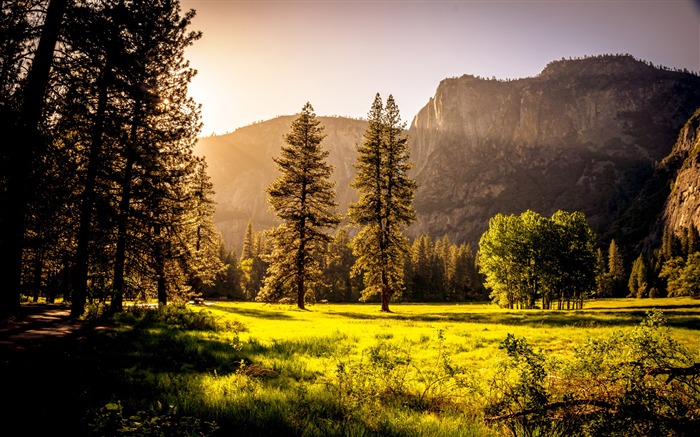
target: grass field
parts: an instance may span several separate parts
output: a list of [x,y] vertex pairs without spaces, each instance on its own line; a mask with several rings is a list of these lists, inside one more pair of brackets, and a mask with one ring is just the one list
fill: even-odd
[[504,310],[490,304],[392,304],[392,313],[380,313],[378,304],[316,304],[303,311],[290,306],[242,302],[214,302],[167,312],[159,318],[150,320],[142,314],[124,315],[111,328],[98,330],[68,356],[52,357],[56,370],[83,380],[83,385],[67,388],[79,392],[74,419],[91,435],[146,435],[154,429],[165,435],[368,435],[497,436],[512,431],[484,422],[486,404],[497,398],[506,382],[518,368],[504,364],[509,360],[501,346],[510,333],[525,340],[551,364],[572,360],[576,349],[592,339],[608,339],[639,326],[651,309],[660,310],[667,321],[668,334],[688,351],[695,363],[700,361],[700,300],[676,298],[646,300],[625,299],[590,301],[582,311]]
[[[490,303],[465,304],[393,304],[391,313],[381,313],[377,304],[317,304],[304,311],[294,307],[254,303],[216,303],[206,308],[215,314],[242,322],[248,329],[239,336],[241,341],[282,348],[297,349],[298,360],[315,369],[329,363],[304,353],[301,344],[318,345],[331,344],[334,353],[340,351],[346,355],[355,355],[382,340],[413,345],[412,358],[418,361],[428,361],[433,358],[431,351],[440,333],[441,343],[459,362],[469,366],[481,366],[496,358],[498,346],[509,333],[526,338],[534,346],[548,354],[571,355],[574,346],[590,338],[606,337],[614,330],[638,325],[652,308],[661,310],[666,316],[675,338],[693,350],[700,351],[700,301],[687,298],[646,300],[628,299],[613,299],[588,302],[584,310],[573,311],[506,310]],[[266,356],[262,354],[258,358],[264,362]]]

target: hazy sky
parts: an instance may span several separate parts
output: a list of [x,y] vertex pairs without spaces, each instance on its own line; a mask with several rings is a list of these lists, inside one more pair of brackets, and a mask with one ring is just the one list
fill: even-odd
[[505,79],[535,76],[552,60],[589,55],[627,53],[637,58],[668,67],[700,71],[700,0],[510,0],[494,1],[386,0],[382,1],[296,0],[182,0],[182,9],[198,11],[190,30],[201,30],[204,36],[188,49],[187,56],[198,73],[190,86],[190,93],[202,106],[204,127],[202,135],[226,133],[253,122],[298,113],[308,100],[318,115],[366,117],[377,91],[384,99],[392,93],[404,119],[408,124],[434,93],[441,79],[469,74]]

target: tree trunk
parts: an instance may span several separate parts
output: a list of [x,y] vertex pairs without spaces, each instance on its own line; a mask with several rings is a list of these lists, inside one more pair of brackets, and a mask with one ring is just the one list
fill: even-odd
[[87,296],[87,285],[89,265],[89,250],[92,221],[92,215],[94,207],[98,163],[104,128],[104,119],[107,101],[107,78],[110,73],[110,67],[106,66],[101,77],[101,83],[99,89],[98,103],[89,154],[83,197],[80,207],[80,213],[73,286],[73,294],[71,312],[71,317],[78,317],[83,314]]
[[132,175],[135,162],[135,156],[134,143],[137,139],[137,131],[141,113],[141,99],[137,98],[135,102],[134,118],[126,147],[127,153],[127,158],[124,171],[121,200],[119,204],[117,228],[117,237],[115,259],[112,301],[110,307],[110,313],[123,312],[124,277],[126,254],[127,227],[130,215],[130,207],[132,192]]
[[386,272],[382,271],[382,279],[381,302],[381,312],[391,312],[389,307],[390,295],[390,289]]
[[39,125],[44,107],[44,98],[48,84],[53,55],[60,31],[64,15],[69,5],[69,0],[52,0],[49,4],[41,35],[25,85],[20,119],[16,127],[16,138],[24,138],[24,144],[19,147],[8,147],[9,169],[6,180],[6,204],[3,208],[6,212],[5,222],[0,226],[2,234],[1,240],[3,257],[0,261],[0,278],[6,282],[4,289],[0,294],[0,316],[10,315],[18,310],[20,305],[23,239],[26,225],[25,218],[27,203],[27,188],[33,158],[45,156],[45,142],[39,132]]
[[121,312],[123,308],[124,278],[126,255],[126,249],[127,229],[131,196],[131,177],[134,164],[133,153],[129,153],[124,174],[124,180],[122,190],[122,194],[119,206],[119,213],[117,225],[117,237],[114,268],[112,301],[109,310],[113,313]]
[[165,255],[161,236],[162,228],[158,225],[154,227],[153,232],[157,239],[156,243],[155,266],[157,281],[157,297],[159,305],[163,306],[167,305],[167,293],[165,269]]

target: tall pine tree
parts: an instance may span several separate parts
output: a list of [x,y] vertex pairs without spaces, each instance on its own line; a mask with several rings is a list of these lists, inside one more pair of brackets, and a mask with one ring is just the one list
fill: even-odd
[[353,241],[353,250],[357,258],[354,270],[364,272],[365,288],[362,293],[362,299],[367,300],[376,294],[380,294],[382,311],[389,312],[391,297],[402,292],[404,276],[404,259],[409,249],[409,243],[402,230],[416,218],[412,204],[416,183],[407,176],[410,169],[408,140],[404,135],[405,123],[401,122],[399,111],[393,97],[389,96],[384,107],[380,94],[376,95],[368,116],[368,126],[364,135],[364,143],[357,148],[356,176],[352,186],[359,192],[360,200],[350,206],[349,214],[352,223],[361,229]]
[[323,131],[310,103],[306,103],[297,119],[293,121],[290,133],[285,136],[286,146],[282,147],[281,156],[275,159],[280,176],[267,189],[268,201],[272,211],[283,223],[271,232],[273,244],[269,268],[264,287],[259,296],[259,300],[275,300],[295,294],[298,308],[305,309],[305,295],[321,277],[320,260],[331,238],[326,232],[329,228],[333,228],[342,220],[332,210],[336,207],[334,185],[329,179],[333,168],[325,162],[329,152],[320,148],[324,136]]

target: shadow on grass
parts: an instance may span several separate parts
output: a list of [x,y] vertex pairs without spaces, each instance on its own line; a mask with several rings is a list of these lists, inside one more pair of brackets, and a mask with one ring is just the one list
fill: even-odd
[[238,308],[234,307],[213,305],[212,307],[219,311],[245,316],[274,320],[292,320],[293,318],[281,311],[275,311],[267,309],[261,309],[263,310],[248,308]]
[[[617,311],[607,311],[599,309],[566,311],[523,310],[518,312],[475,312],[471,311],[462,313],[424,313],[416,314],[386,313],[374,315],[365,313],[347,312],[335,312],[334,315],[359,320],[386,319],[413,322],[449,322],[511,325],[537,327],[559,327],[636,326],[644,319],[651,308],[643,309],[637,307],[633,310]],[[672,327],[696,330],[700,330],[700,313],[691,311],[674,311],[666,315],[668,325]]]

